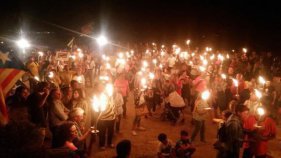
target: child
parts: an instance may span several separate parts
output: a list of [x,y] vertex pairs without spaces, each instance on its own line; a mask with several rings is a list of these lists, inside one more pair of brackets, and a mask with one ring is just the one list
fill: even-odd
[[172,147],[172,143],[168,138],[167,140],[167,135],[163,133],[162,133],[158,135],[158,140],[160,141],[159,146],[158,154],[158,158],[171,158],[173,154],[172,153],[173,149]]
[[179,158],[191,158],[192,154],[194,153],[196,149],[192,146],[190,141],[189,138],[188,132],[184,130],[182,130],[180,134],[181,135],[181,139],[178,141],[177,142],[175,147],[176,155]]

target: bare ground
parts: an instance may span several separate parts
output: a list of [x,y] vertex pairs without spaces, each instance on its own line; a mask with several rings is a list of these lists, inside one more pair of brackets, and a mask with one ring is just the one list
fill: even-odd
[[[191,135],[192,130],[191,121],[191,116],[187,109],[185,112],[185,123],[172,126],[170,122],[166,121],[161,121],[160,118],[156,117],[145,119],[147,118],[142,118],[141,124],[148,130],[144,131],[139,131],[137,136],[133,136],[131,133],[132,124],[135,114],[132,96],[130,96],[127,105],[128,110],[127,113],[128,115],[126,119],[122,119],[121,126],[121,134],[117,134],[114,138],[114,143],[117,144],[120,140],[125,139],[130,139],[132,143],[132,147],[131,158],[155,158],[156,156],[158,143],[157,138],[158,134],[162,132],[167,134],[169,139],[175,142],[179,139],[179,133],[182,129],[186,129]],[[206,144],[201,143],[198,139],[199,139],[199,134],[193,144],[196,148],[196,152],[194,153],[193,158],[216,158],[216,151],[212,145],[215,141],[216,133],[217,129],[217,125],[211,122],[211,115],[206,122]],[[98,142],[97,140],[93,146],[92,151],[90,157],[95,158],[111,158],[115,156],[115,149],[108,148],[103,151],[98,148]],[[275,158],[281,157],[281,139],[280,128],[279,126],[278,131],[277,139],[270,141],[270,149],[269,154]],[[163,109],[164,108],[158,108],[156,112],[156,116],[159,116]]]

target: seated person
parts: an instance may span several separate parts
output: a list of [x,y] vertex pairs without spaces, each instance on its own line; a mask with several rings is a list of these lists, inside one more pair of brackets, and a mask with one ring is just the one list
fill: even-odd
[[172,143],[168,138],[167,140],[167,135],[163,133],[162,133],[158,135],[158,140],[160,141],[158,151],[158,158],[169,158],[173,157],[173,152]]
[[180,140],[178,141],[177,142],[175,148],[176,156],[179,158],[191,158],[192,155],[195,151],[196,150],[192,145],[189,138],[188,132],[184,130],[182,130],[180,134],[181,136]]

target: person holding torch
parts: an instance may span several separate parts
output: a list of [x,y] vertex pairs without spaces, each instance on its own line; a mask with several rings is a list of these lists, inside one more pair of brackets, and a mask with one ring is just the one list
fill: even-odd
[[257,122],[257,123],[255,126],[254,141],[251,145],[250,143],[250,148],[252,148],[253,153],[256,158],[265,158],[267,157],[268,147],[268,141],[274,139],[276,136],[276,125],[274,121],[274,120],[269,117],[268,116],[269,111],[267,110],[266,110],[265,106],[261,106],[256,109],[256,111],[255,115]]
[[[93,98],[93,103],[92,105],[95,112],[99,113],[96,122],[98,131],[99,129],[99,145],[101,150],[105,150],[106,143],[105,141],[107,140],[107,144],[110,148],[114,148],[115,147],[113,143],[112,143],[114,132],[114,127],[116,116],[115,111],[115,107],[112,95],[113,95],[113,88],[112,84],[107,83],[104,87],[104,83],[98,83],[97,86],[97,91]],[[106,138],[107,135],[107,139]]]
[[201,95],[198,96],[195,102],[194,111],[193,109],[192,115],[192,119],[195,127],[194,127],[191,138],[191,141],[195,141],[194,140],[200,130],[200,141],[204,143],[206,142],[205,139],[205,121],[207,117],[208,112],[211,108],[209,106],[208,102],[207,102],[210,97],[210,92],[207,90],[206,90],[202,92]]

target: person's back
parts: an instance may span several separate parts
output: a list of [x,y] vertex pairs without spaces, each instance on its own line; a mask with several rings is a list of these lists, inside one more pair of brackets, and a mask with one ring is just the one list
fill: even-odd
[[41,126],[45,127],[46,125],[45,115],[44,111],[44,107],[39,105],[41,103],[39,103],[42,98],[43,97],[36,92],[32,93],[27,99],[28,110],[30,117],[30,121],[35,124],[39,126]]
[[228,119],[226,122],[225,131],[226,129],[225,133],[227,138],[226,145],[228,149],[227,154],[229,158],[238,158],[239,156],[239,149],[241,145],[240,139],[242,138],[242,132],[243,132],[240,120],[239,119],[236,115],[232,114]]

